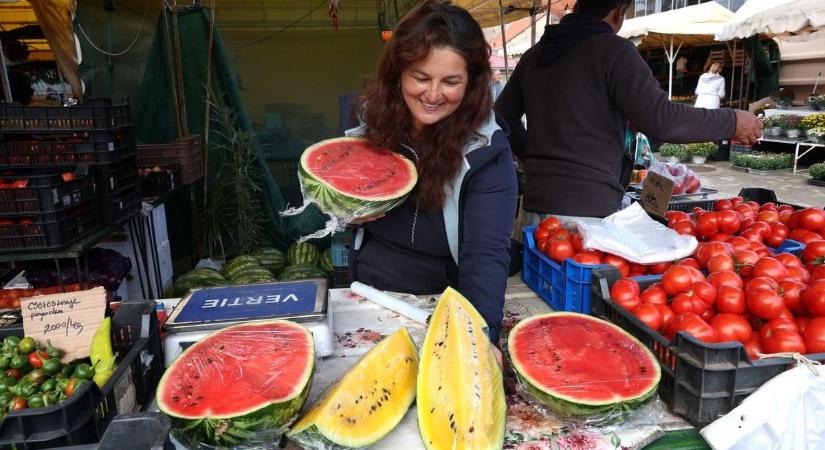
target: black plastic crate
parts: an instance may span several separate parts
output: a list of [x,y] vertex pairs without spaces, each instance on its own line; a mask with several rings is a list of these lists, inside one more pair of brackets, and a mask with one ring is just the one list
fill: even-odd
[[66,107],[53,107],[25,106],[17,104],[0,104],[0,129],[4,132],[11,132],[93,130],[106,130],[133,125],[132,118],[129,104],[122,104],[112,105],[110,100],[104,99],[93,99],[83,105]]
[[782,202],[778,200],[774,190],[763,188],[744,188],[739,192],[739,196],[743,197],[747,201],[754,201],[760,204],[772,202],[779,205],[786,204],[794,208],[795,210],[804,209],[803,206]]
[[75,207],[50,213],[0,220],[0,252],[10,252],[40,250],[53,250],[62,248],[98,230],[101,224],[95,201],[88,201]]
[[[610,287],[620,276],[617,269],[610,267],[593,269],[592,278],[592,314],[618,325],[638,339],[650,349],[661,365],[662,377],[658,391],[660,396],[673,412],[683,417],[694,426],[703,427],[729,412],[763,384],[775,376],[794,366],[794,360],[790,358],[771,358],[751,361],[743,345],[737,342],[715,344],[702,342],[681,331],[670,342],[662,335],[646,326],[631,313],[612,302],[609,292]],[[656,281],[657,277],[638,280],[642,289]],[[810,359],[825,361],[825,353],[806,355]]]
[[333,267],[333,288],[347,288],[351,286],[352,280],[349,268],[347,267]]
[[179,172],[171,170],[163,170],[160,172],[146,172],[140,175],[140,189],[142,197],[159,197],[176,189],[181,184]]
[[66,447],[62,447],[58,450],[176,450],[169,437],[171,422],[167,416],[156,412],[122,414],[115,417],[104,433],[99,443]]
[[100,195],[100,208],[102,221],[104,225],[117,225],[122,223],[134,216],[140,211],[141,205],[141,196],[139,180],[135,180],[138,182],[130,186],[128,186],[115,193],[105,193]]
[[95,166],[95,173],[96,189],[99,194],[108,194],[115,193],[134,186],[140,183],[136,153],[132,154],[112,163],[102,164]]
[[[42,175],[17,172],[13,175],[7,175],[0,177],[0,182],[7,187],[0,187],[0,217],[14,215],[48,213],[83,203],[95,196],[95,188],[93,177],[89,175],[88,167],[81,167],[73,171],[66,171],[70,178],[66,181],[61,174]],[[12,187],[16,183],[23,183],[26,187]]]
[[34,135],[13,136],[5,135],[4,139],[0,141],[0,165],[15,167],[41,166],[72,166],[76,164],[98,164],[112,162],[130,155],[136,155],[137,147],[132,128],[124,128],[119,130],[103,131],[95,131],[52,136]]
[[106,429],[118,413],[130,413],[149,403],[153,396],[154,390],[163,372],[163,353],[155,309],[155,301],[122,303],[114,315],[112,341],[114,351],[123,356],[110,380],[100,389],[93,383],[85,383],[74,395],[57,405],[42,408],[10,412],[0,425],[0,446],[15,444],[18,450],[28,450],[98,442]]

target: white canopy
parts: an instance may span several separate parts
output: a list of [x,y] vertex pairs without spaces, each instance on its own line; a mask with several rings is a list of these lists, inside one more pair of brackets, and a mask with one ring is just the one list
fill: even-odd
[[748,0],[736,13],[733,17],[716,35],[716,40],[725,41],[740,38],[745,38],[759,34],[766,34],[772,36],[788,33],[796,33],[811,28],[825,27],[825,0]]

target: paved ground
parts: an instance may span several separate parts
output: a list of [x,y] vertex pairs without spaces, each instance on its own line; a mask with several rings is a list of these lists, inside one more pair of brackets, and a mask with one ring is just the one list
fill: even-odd
[[732,169],[730,162],[710,162],[700,165],[689,164],[690,168],[694,169],[705,187],[719,190],[719,194],[712,196],[718,198],[737,195],[742,188],[749,187],[760,187],[773,190],[779,200],[788,203],[806,206],[825,207],[825,187],[814,186],[807,183],[809,177],[807,172],[799,172],[795,175],[789,172],[769,175],[756,175]]

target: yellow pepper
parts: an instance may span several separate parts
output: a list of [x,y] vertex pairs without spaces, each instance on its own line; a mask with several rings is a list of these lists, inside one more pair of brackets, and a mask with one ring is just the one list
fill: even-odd
[[93,367],[97,368],[99,363],[103,363],[100,367],[104,368],[114,363],[114,358],[111,341],[111,317],[106,317],[101,324],[93,337],[90,350],[90,357]]
[[102,389],[102,388],[113,374],[116,367],[115,358],[115,354],[108,362],[101,361],[93,367],[95,370],[93,380],[98,387]]

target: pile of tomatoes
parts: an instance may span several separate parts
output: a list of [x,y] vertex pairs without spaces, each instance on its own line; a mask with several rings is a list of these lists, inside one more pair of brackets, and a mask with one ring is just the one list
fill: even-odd
[[537,226],[533,233],[537,249],[556,262],[561,263],[570,257],[579,264],[590,265],[609,264],[615,266],[623,276],[641,276],[651,274],[661,274],[671,266],[671,262],[647,265],[632,263],[619,256],[592,249],[584,249],[582,242],[582,237],[577,233],[565,229],[556,217],[548,217]]
[[33,288],[0,289],[0,309],[20,309],[20,300],[24,298],[44,295],[55,294],[63,292],[75,292],[82,289],[81,285],[77,283],[64,285],[62,291],[60,286],[56,286],[43,288]]
[[661,280],[642,290],[636,280],[624,277],[612,285],[610,294],[614,302],[628,310],[649,327],[670,339],[679,331],[683,331],[705,342],[712,343],[737,341],[743,343],[750,357],[755,359],[759,353],[767,354],[784,352],[825,353],[825,240],[809,242],[800,257],[787,253],[774,255],[762,254],[728,242],[714,241],[700,244],[693,258],[681,260],[663,273]]

